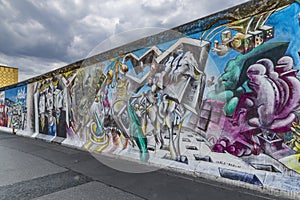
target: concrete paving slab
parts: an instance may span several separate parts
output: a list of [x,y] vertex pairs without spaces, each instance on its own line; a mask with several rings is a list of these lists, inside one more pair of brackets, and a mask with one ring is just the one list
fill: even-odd
[[28,153],[38,151],[44,149],[44,147],[43,146],[34,144],[35,143],[28,142],[29,138],[22,138],[16,137],[18,138],[12,138],[8,140],[0,140],[0,146],[3,146],[8,148],[17,150],[19,151]]
[[74,164],[85,161],[89,159],[93,159],[93,158],[90,154],[85,152],[81,152],[73,153],[71,154],[66,151],[65,152],[59,151],[49,148],[45,148],[45,149],[33,152],[31,152],[31,154],[39,157],[54,163],[60,166],[64,167],[68,167]]
[[81,152],[85,152],[85,151],[78,149],[72,148],[65,146],[62,145],[57,143],[49,142],[45,141],[45,140],[25,138],[27,143],[30,143],[36,145],[41,146],[48,149],[53,149],[51,150],[62,152],[68,154],[76,154]]
[[[45,146],[49,149],[55,150],[53,151],[63,152],[63,153],[71,155],[71,154],[75,154],[83,152],[88,153],[86,152],[81,150],[68,147],[60,145],[61,144],[53,143],[46,143],[49,144]],[[45,141],[38,141],[42,143],[39,144],[43,144],[44,147],[45,145]]]
[[19,137],[13,134],[0,134],[0,140],[5,139],[12,138],[14,138]]
[[[19,137],[15,135],[9,134],[2,134],[4,133],[0,134],[0,145],[25,152],[35,152],[46,149],[49,149],[66,154],[77,154],[83,152],[83,151],[76,149],[69,148],[55,143],[51,143],[40,140],[36,140],[29,138]],[[6,139],[8,138],[14,138],[9,141],[2,141],[2,139]]]
[[2,146],[0,146],[0,186],[7,185],[26,180],[30,180],[30,179],[39,177],[55,173],[66,171],[66,169],[40,158],[38,158],[32,155]]
[[54,200],[58,199],[71,200],[84,200],[88,199],[107,200],[115,200],[119,199],[126,200],[141,200],[143,199],[139,197],[129,193],[123,191],[113,187],[108,186],[102,183],[93,181],[95,182],[90,182],[85,184],[74,187],[47,195],[37,198],[35,199],[38,200]]
[[[147,173],[127,173],[110,168],[103,164],[86,152],[75,149],[70,149],[66,147],[57,148],[58,144],[48,143],[38,140],[32,140],[28,138],[17,137],[8,139],[0,139],[0,158],[2,162],[0,164],[0,182],[7,186],[0,186],[0,200],[2,194],[12,194],[1,199],[29,199],[28,196],[35,198],[55,192],[56,193],[75,186],[72,181],[74,177],[72,173],[66,176],[64,166],[79,176],[84,175],[86,182],[77,185],[92,181],[99,181],[105,185],[110,186],[142,198],[149,199],[212,199],[243,199],[270,199],[268,195],[264,197],[250,190],[242,190],[233,186],[220,186],[219,182],[205,180],[199,181],[193,177],[185,178],[164,170],[155,171]],[[125,160],[119,159],[114,163],[126,169],[133,167],[138,169],[142,169],[141,164]],[[63,184],[65,177],[70,177],[65,180],[71,180],[67,184]],[[56,174],[56,171],[64,171],[62,176]],[[89,191],[85,192],[82,190],[83,195],[88,195]],[[114,159],[110,157],[106,159],[110,162]],[[79,155],[79,160],[73,160]],[[10,196],[14,194],[22,195],[20,196]],[[34,186],[33,193],[30,188]],[[277,199],[272,196],[271,199]],[[36,180],[43,180],[41,182]],[[11,183],[15,184],[7,185]]]
[[2,187],[0,187],[0,199],[7,200],[11,199],[13,200],[18,199],[27,200],[42,196],[77,186],[91,181],[91,179],[81,174],[71,171],[62,172],[54,174],[29,180]]
[[91,155],[103,164],[109,167],[118,171],[129,173],[143,173],[155,171],[159,170],[161,168],[156,167],[155,165],[151,165],[147,162],[143,162],[138,160],[139,159],[133,159],[129,157],[123,156],[105,154],[104,152],[103,154],[97,153],[90,153]]
[[95,160],[90,160],[71,166],[72,170],[82,173],[94,179],[109,185],[113,185],[113,186],[141,197],[148,199],[157,199],[161,200],[168,199],[176,200],[189,199],[210,199],[229,199],[238,200],[243,199],[247,200],[258,199],[268,199],[254,193],[253,194],[245,194],[244,192],[236,191],[234,187],[218,187],[218,182],[206,184],[203,182],[195,182],[194,180],[173,176],[163,171],[158,171],[139,174],[121,172],[110,168]]

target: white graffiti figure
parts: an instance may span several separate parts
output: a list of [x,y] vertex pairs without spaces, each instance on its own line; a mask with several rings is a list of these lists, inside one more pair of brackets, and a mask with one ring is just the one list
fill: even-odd
[[160,148],[163,148],[164,142],[163,138],[162,137],[161,128],[162,120],[158,114],[157,115],[158,109],[158,96],[156,92],[157,88],[157,86],[151,82],[153,81],[151,79],[148,84],[151,86],[151,90],[147,91],[146,95],[143,93],[141,97],[139,99],[139,105],[140,113],[142,120],[142,129],[145,135],[147,131],[147,120],[148,118],[151,124],[154,128],[154,132],[153,133],[155,140],[156,144],[160,144]]
[[[162,98],[162,102],[159,106],[159,112],[158,112],[160,116],[163,120],[163,126],[167,126],[169,135],[169,149],[171,157],[174,160],[184,162],[181,157],[179,144],[180,140],[180,134],[182,125],[182,121],[184,113],[184,109],[182,105],[177,102],[169,96],[165,94],[164,94]],[[178,128],[177,136],[175,138],[174,127],[177,124]]]
[[171,58],[167,64],[171,64],[171,70],[169,73],[169,77],[172,83],[173,81],[177,82],[181,75],[182,76],[187,76],[195,78],[195,68],[196,70],[198,69],[198,65],[192,53],[189,51],[184,52],[182,49],[178,49],[180,50],[177,50],[177,55],[175,58]]

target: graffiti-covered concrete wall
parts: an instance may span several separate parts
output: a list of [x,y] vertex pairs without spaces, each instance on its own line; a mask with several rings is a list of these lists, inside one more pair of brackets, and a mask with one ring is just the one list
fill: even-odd
[[27,108],[26,104],[27,94],[27,87],[26,85],[24,86],[20,86],[16,87],[3,91],[1,91],[0,96],[0,126],[8,127],[9,128],[14,127],[18,129],[24,130],[26,128],[27,124]]
[[299,121],[300,81],[298,72],[300,67],[300,24],[299,20],[300,4],[292,1],[252,1],[243,5],[173,29],[185,35],[178,37],[162,33],[163,40],[152,37],[152,42],[147,38],[123,47],[122,53],[101,54],[80,62],[82,67],[70,68],[60,73],[54,72],[29,81],[25,85],[3,90],[0,94],[0,125],[25,130],[27,135],[78,147],[88,151],[116,155],[152,164],[158,164],[196,173],[207,174],[265,187],[295,192],[300,188],[300,125]]

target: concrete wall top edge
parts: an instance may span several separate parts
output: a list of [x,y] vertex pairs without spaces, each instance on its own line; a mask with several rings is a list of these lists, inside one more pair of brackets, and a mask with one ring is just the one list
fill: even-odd
[[230,8],[187,23],[176,27],[169,30],[134,41],[99,54],[90,57],[85,59],[80,60],[63,67],[29,79],[18,83],[0,88],[0,91],[6,90],[12,88],[35,82],[51,76],[80,68],[84,62],[91,64],[107,60],[110,58],[120,55],[120,52],[125,54],[132,51],[137,50],[142,48],[177,39],[183,35],[189,35],[194,33],[203,31],[213,27],[214,24],[222,25],[228,23],[248,17],[254,15],[287,6],[295,2],[295,0],[252,0],[247,2]]

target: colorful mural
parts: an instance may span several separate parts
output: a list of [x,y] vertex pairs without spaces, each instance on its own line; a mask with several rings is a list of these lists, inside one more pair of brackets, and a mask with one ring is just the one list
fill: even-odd
[[[48,139],[63,138],[62,144],[74,145],[88,151],[116,155],[153,164],[158,164],[245,182],[256,185],[292,191],[297,191],[300,186],[300,123],[299,119],[300,109],[300,81],[298,72],[300,68],[300,39],[296,36],[300,35],[299,15],[300,6],[297,2],[286,6],[278,7],[238,20],[218,20],[207,30],[194,32],[184,37],[116,56],[108,60],[91,64],[84,60],[81,68],[46,78],[32,84],[33,88],[28,96],[33,96],[31,117],[34,121],[34,133],[52,136]],[[19,87],[5,91],[5,106],[0,105],[0,121],[1,125],[10,127],[12,123],[17,123],[18,127],[24,129],[26,118],[26,87]]]
[[6,111],[4,111],[5,121],[5,125],[10,128],[14,127],[15,129],[19,129],[23,130],[26,128],[27,120],[27,109],[26,105],[27,91],[27,85],[23,86],[21,86],[7,90],[5,92],[5,106],[1,107]]
[[7,121],[6,108],[4,103],[5,101],[5,91],[1,91],[0,94],[0,126],[2,126],[6,127],[7,125]]
[[67,129],[66,122],[67,117],[66,115],[67,111],[66,96],[67,95],[66,80],[62,75],[58,75],[53,77],[42,80],[36,83],[34,87],[34,94],[32,94],[34,97],[35,122],[36,122],[35,128],[35,132],[55,137],[59,137],[66,138],[66,127]]

